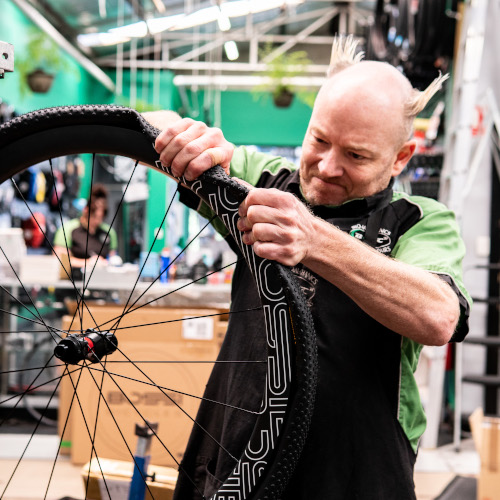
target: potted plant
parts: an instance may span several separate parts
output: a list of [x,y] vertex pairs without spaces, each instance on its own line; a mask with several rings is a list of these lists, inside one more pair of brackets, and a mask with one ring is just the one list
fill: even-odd
[[69,69],[69,64],[61,55],[60,49],[56,43],[47,35],[43,31],[32,31],[30,35],[24,51],[20,55],[16,54],[16,71],[20,76],[20,93],[23,96],[30,92],[41,93],[45,93],[49,91],[52,85],[55,75],[59,71]]
[[[285,108],[290,106],[295,96],[312,107],[316,94],[309,89],[304,90],[292,84],[291,79],[298,76],[305,76],[307,66],[311,63],[305,51],[295,51],[280,54],[270,60],[267,64],[266,70],[258,75],[265,77],[267,81],[253,88],[252,91],[257,98],[260,98],[267,95],[271,95],[276,106],[281,108]],[[261,52],[261,58],[264,59],[270,55],[274,49],[270,43]]]

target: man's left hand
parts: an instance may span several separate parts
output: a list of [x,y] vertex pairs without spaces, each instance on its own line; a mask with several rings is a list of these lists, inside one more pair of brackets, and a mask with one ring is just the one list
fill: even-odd
[[239,211],[240,218],[238,222],[238,229],[244,232],[243,242],[248,245],[252,245],[256,254],[260,257],[276,261],[288,266],[293,266],[304,260],[310,250],[312,230],[312,221],[314,217],[305,205],[298,200],[294,195],[274,189],[252,189],[240,206]]

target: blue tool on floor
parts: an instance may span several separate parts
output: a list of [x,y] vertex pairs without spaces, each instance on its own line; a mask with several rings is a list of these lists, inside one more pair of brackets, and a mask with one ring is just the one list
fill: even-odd
[[158,428],[158,423],[146,423],[142,426],[136,423],[135,429],[135,433],[138,437],[137,449],[134,458],[135,464],[129,492],[128,500],[144,500],[146,491],[146,480],[150,479],[154,481],[154,473],[150,477],[147,473],[150,457],[151,440]]

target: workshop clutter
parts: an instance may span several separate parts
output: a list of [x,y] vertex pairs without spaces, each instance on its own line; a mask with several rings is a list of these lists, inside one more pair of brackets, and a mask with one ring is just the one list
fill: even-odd
[[479,455],[481,463],[481,467],[478,481],[477,496],[477,500],[500,500],[500,418],[496,417],[485,417],[482,408],[477,408],[469,418],[471,428],[476,449]]
[[[144,307],[122,317],[117,331],[118,349],[99,363],[88,364],[89,369],[82,370],[76,365],[68,365],[69,375],[62,377],[59,406],[59,436],[64,432],[61,452],[71,455],[73,464],[85,464],[91,460],[91,436],[95,435],[95,451],[99,457],[131,462],[137,439],[134,432],[136,422],[143,425],[144,419],[158,424],[157,438],[153,437],[150,463],[162,466],[176,467],[183,454],[201,398],[225,333],[227,316],[219,314],[224,311],[213,309],[173,309],[158,307]],[[100,330],[110,329],[124,308],[117,306],[91,306],[90,311],[84,311],[82,323],[84,330],[100,324]],[[80,319],[66,316],[63,321],[63,331],[80,329]],[[76,386],[78,398],[72,397]]]
[[[86,498],[90,500],[104,500],[110,497],[114,499],[126,499],[128,496],[134,465],[131,461],[127,462],[123,461],[103,459],[94,459],[83,467],[81,473],[86,493]],[[147,472],[148,478],[146,482],[147,486],[145,494],[145,500],[172,500],[175,485],[177,480],[178,472],[173,468],[150,465]]]

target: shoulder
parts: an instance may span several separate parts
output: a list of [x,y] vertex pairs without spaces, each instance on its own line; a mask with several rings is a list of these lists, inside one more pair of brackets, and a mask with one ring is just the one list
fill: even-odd
[[112,237],[114,237],[116,235],[116,231],[108,224],[103,222],[99,226],[99,231],[100,231],[107,234],[109,231],[109,235]]
[[413,207],[420,212],[421,218],[433,213],[446,212],[451,212],[444,204],[433,199],[421,196],[411,195],[404,192],[394,191],[391,203],[397,205],[405,206],[406,208]]
[[253,185],[257,185],[263,176],[269,177],[284,176],[289,176],[297,169],[297,165],[285,158],[256,151],[246,147],[242,146],[235,149],[231,163],[231,175],[235,176],[248,182]]
[[[73,231],[81,226],[80,220],[77,218],[70,220],[64,224],[64,231],[67,232],[73,232]],[[61,226],[58,231],[62,231],[63,229]]]

